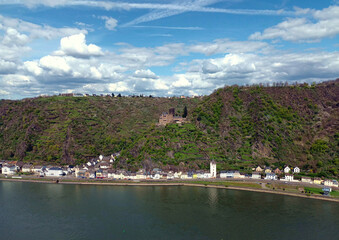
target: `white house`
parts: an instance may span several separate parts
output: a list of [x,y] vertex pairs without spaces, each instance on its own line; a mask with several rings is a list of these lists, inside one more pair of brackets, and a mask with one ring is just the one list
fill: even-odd
[[204,172],[204,177],[205,179],[212,178],[212,176],[210,172]]
[[294,176],[291,174],[286,174],[284,180],[287,181],[294,181]]
[[333,186],[333,181],[328,179],[327,179],[322,183],[326,186]]
[[39,174],[43,172],[45,168],[46,167],[40,166],[34,166],[32,170],[33,170],[34,173]]
[[58,167],[53,167],[49,168],[45,173],[45,176],[50,177],[58,177],[63,176],[63,172],[62,168]]
[[220,178],[234,178],[234,172],[232,171],[221,171],[220,174]]
[[262,172],[264,170],[259,166],[258,165],[255,169],[256,172]]
[[153,175],[152,174],[152,179],[160,179],[161,177],[162,176],[158,173],[157,173]]
[[108,172],[108,176],[107,177],[111,179],[115,178],[114,177],[115,171],[113,169],[109,169]]
[[176,172],[174,172],[174,178],[176,179],[180,178],[181,174],[181,171],[180,173]]
[[300,173],[300,168],[299,167],[295,167],[293,170],[294,173]]
[[273,173],[266,173],[265,179],[268,180],[277,180],[277,175]]
[[252,179],[261,179],[261,176],[259,172],[253,172],[251,176]]
[[2,174],[13,175],[17,173],[17,166],[13,165],[5,165],[3,166],[2,167]]
[[28,173],[33,172],[32,164],[24,164],[22,167],[22,172],[24,173]]
[[239,171],[234,171],[233,174],[233,178],[242,178],[242,177]]
[[136,179],[142,180],[140,179],[146,179],[146,174],[143,172],[138,171],[136,174]]
[[181,174],[180,177],[182,179],[187,179],[188,178],[188,174],[189,173],[185,172]]
[[284,173],[289,173],[291,169],[287,166],[284,168]]
[[301,182],[313,184],[313,182],[311,178],[307,177],[302,177],[301,180]]
[[210,162],[210,170],[211,178],[216,178],[217,172],[216,163],[214,160]]

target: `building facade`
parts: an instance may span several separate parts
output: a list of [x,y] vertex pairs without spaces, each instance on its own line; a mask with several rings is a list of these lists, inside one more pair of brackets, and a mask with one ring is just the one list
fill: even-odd
[[217,174],[216,162],[215,161],[211,161],[210,164],[210,172],[211,178],[216,178]]

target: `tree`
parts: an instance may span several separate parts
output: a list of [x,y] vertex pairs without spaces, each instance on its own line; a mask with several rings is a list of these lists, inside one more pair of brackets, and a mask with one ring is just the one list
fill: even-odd
[[118,97],[121,97],[121,94],[119,92]]
[[113,98],[115,96],[113,92],[112,95]]
[[188,117],[187,116],[187,106],[184,107],[184,112],[182,116],[184,118]]

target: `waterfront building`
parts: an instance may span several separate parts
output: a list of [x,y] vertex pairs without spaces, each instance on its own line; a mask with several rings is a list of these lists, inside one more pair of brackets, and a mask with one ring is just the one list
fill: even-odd
[[62,168],[58,167],[53,167],[49,168],[45,173],[45,176],[50,177],[58,177],[63,176],[63,172]]
[[333,181],[328,179],[327,179],[323,181],[323,184],[326,186],[333,186]]
[[271,167],[265,167],[265,168],[264,172],[267,173],[271,173],[272,171]]
[[309,177],[302,177],[301,180],[301,182],[308,183],[312,184],[313,183],[311,178]]
[[33,172],[33,168],[32,164],[24,164],[22,167],[22,172],[25,173],[29,173]]
[[233,171],[233,178],[241,178],[241,175],[239,171]]
[[2,174],[13,175],[17,173],[17,166],[13,165],[9,165],[5,164],[7,165],[2,166]]
[[141,171],[139,170],[136,174],[136,179],[143,180],[141,179],[146,179],[146,175],[142,169]]
[[282,174],[282,171],[278,168],[277,167],[274,171],[274,173],[278,175]]
[[175,179],[179,179],[181,174],[181,171],[180,173],[176,172],[174,172],[174,177]]
[[268,180],[277,180],[277,175],[274,173],[266,173],[265,179]]
[[261,174],[258,172],[253,172],[251,176],[252,179],[261,179]]
[[183,172],[182,174],[181,172],[180,178],[183,179],[187,179],[188,177],[188,173],[187,172]]
[[214,160],[210,162],[210,172],[211,178],[216,178],[217,174],[216,162]]
[[220,178],[234,178],[234,171],[221,171],[220,174]]
[[291,174],[286,174],[284,180],[287,181],[294,181],[294,176]]
[[34,173],[38,175],[44,172],[46,168],[44,166],[36,165],[38,166],[34,166],[32,170],[33,170]]
[[315,184],[319,184],[319,186],[322,182],[322,179],[320,178],[314,178],[313,183]]

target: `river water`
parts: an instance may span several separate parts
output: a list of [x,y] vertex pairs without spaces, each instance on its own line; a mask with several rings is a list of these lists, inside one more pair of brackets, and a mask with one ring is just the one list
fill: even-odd
[[120,239],[299,239],[339,239],[339,203],[263,193],[221,189],[177,186],[95,186],[8,182],[0,181],[0,239]]

